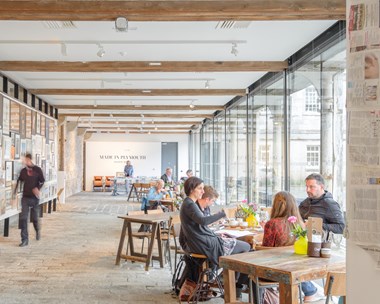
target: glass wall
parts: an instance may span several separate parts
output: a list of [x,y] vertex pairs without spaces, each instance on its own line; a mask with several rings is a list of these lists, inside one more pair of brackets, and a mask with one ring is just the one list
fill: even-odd
[[201,176],[207,184],[213,185],[221,193],[221,201],[226,204],[237,203],[244,199],[257,202],[261,205],[271,206],[274,193],[283,190],[287,190],[294,194],[299,202],[306,197],[304,178],[310,173],[319,172],[325,177],[327,189],[332,192],[337,201],[344,206],[345,178],[345,144],[346,140],[345,83],[345,22],[338,22],[332,28],[289,58],[290,66],[285,72],[269,73],[250,87],[250,93],[228,105],[227,109],[203,125],[200,138],[200,158]]

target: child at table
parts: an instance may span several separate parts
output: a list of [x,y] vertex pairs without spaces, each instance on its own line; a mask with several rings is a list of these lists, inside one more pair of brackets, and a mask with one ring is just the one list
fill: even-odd
[[[287,220],[291,216],[295,216],[297,219],[297,223],[303,227],[304,225],[297,206],[295,197],[290,193],[286,191],[279,191],[274,197],[270,220],[264,225],[264,236],[262,245],[268,247],[277,247],[288,246],[294,244],[295,240],[294,236],[291,235],[292,224]],[[313,283],[309,282],[301,282],[301,288],[304,294],[304,302],[307,303],[319,301],[324,298],[324,295],[319,293]]]

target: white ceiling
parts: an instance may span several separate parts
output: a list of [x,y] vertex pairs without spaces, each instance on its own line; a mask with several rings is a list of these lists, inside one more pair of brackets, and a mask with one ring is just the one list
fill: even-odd
[[[129,32],[123,33],[115,31],[113,22],[74,22],[75,28],[67,29],[48,29],[41,21],[0,21],[0,61],[179,61],[283,61],[332,25],[336,21],[252,21],[247,28],[216,29],[218,22],[129,22]],[[115,73],[19,72],[1,71],[28,89],[55,88],[60,89],[102,89],[204,89],[207,79],[212,89],[244,89],[264,75],[264,72],[165,73],[159,72],[129,73]],[[224,105],[235,96],[213,96],[127,97],[97,96],[56,96],[46,95],[41,98],[56,106],[63,105],[92,105],[96,99],[97,105],[188,105],[192,102],[196,105]],[[104,48],[105,54],[101,59],[96,54],[99,49],[98,42]],[[232,43],[236,43],[238,51],[237,57],[231,53]],[[62,54],[62,43],[65,43],[67,55]],[[213,110],[204,112],[211,115]]]

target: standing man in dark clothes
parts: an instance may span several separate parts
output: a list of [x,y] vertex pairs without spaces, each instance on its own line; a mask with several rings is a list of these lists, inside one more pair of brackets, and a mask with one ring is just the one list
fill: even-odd
[[306,190],[308,197],[300,204],[299,209],[302,218],[305,220],[309,217],[318,217],[323,219],[323,230],[332,232],[338,234],[342,234],[345,226],[345,224],[341,209],[338,203],[333,198],[332,194],[324,189],[325,187],[325,183],[323,178],[320,174],[314,173],[306,177],[305,181],[306,183]]
[[40,240],[41,236],[41,232],[39,220],[40,210],[39,200],[40,198],[40,190],[43,185],[45,181],[41,168],[33,164],[31,154],[26,154],[25,159],[25,163],[26,167],[21,170],[17,183],[16,190],[19,182],[24,182],[23,190],[22,205],[22,209],[20,217],[21,237],[21,242],[19,246],[23,247],[28,245],[28,226],[29,208],[31,208],[33,224],[36,232],[36,240]]

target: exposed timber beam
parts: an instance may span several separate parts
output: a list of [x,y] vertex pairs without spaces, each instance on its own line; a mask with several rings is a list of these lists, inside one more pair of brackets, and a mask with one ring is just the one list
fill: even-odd
[[[95,108],[99,110],[122,111],[120,110],[129,111],[186,111],[190,111],[194,110],[203,111],[212,111],[223,110],[225,106],[211,105],[200,105],[195,107],[194,109],[190,109],[189,106],[176,106],[178,105],[171,106],[167,105],[149,106],[141,106],[137,107],[129,105],[99,105]],[[94,109],[94,105],[56,105],[56,108],[61,109],[69,109],[73,110],[78,109],[84,110],[82,109]],[[162,115],[163,116],[167,115],[164,112]]]
[[106,1],[84,0],[71,1],[41,0],[25,0],[21,1],[7,0],[2,0],[0,8],[0,20],[62,20],[85,21],[112,21],[121,16],[127,17],[129,21],[209,21],[234,20],[344,20],[346,12],[346,0],[321,0],[317,1],[303,0],[246,0],[200,1],[193,0],[175,1],[171,0],[141,1]]
[[85,96],[83,95],[106,96],[232,96],[241,96],[245,95],[245,89],[148,89],[144,90],[134,89],[31,89],[30,92],[36,95],[78,95]]
[[0,70],[5,71],[43,72],[250,72],[254,71],[263,72],[277,72],[285,69],[289,66],[286,61],[163,61],[113,61],[91,62],[48,61],[0,61]]

